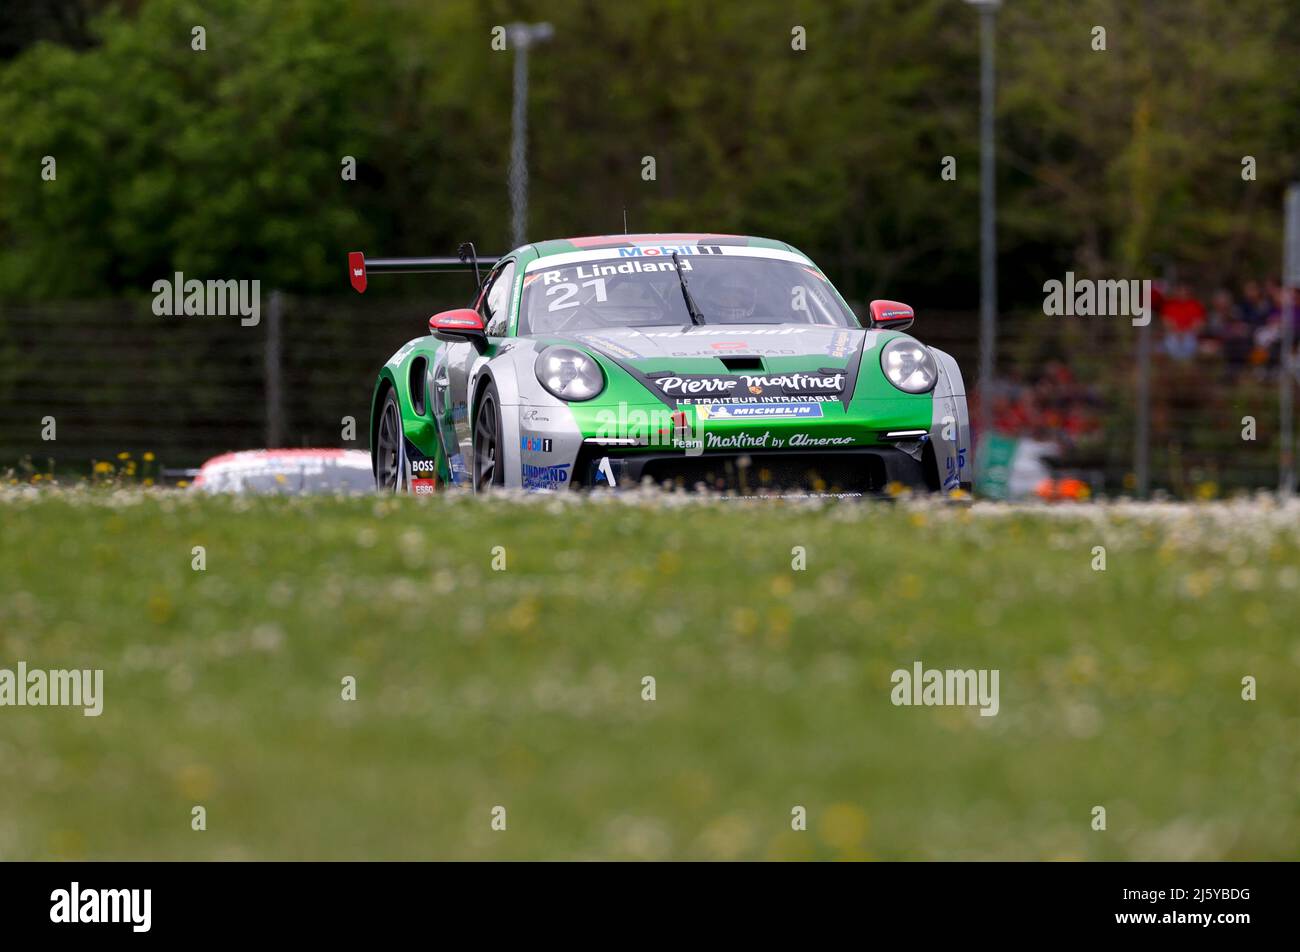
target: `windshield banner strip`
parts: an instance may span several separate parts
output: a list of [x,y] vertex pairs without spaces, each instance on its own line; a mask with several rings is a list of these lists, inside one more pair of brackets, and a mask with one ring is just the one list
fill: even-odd
[[805,255],[785,250],[744,246],[712,245],[705,243],[700,245],[688,244],[641,245],[608,249],[566,252],[537,258],[526,266],[525,273],[553,269],[593,261],[607,261],[612,260],[635,261],[658,260],[671,261],[671,256],[675,251],[680,257],[701,256],[715,256],[780,260],[815,267]]

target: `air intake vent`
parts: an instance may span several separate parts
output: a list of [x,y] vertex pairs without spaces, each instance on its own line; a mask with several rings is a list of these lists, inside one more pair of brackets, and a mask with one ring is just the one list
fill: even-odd
[[762,358],[758,356],[728,356],[719,358],[726,368],[733,371],[737,371],[756,370],[761,371],[764,369]]
[[411,396],[412,408],[417,415],[424,416],[426,409],[426,379],[427,360],[423,357],[419,357],[412,361],[409,370],[409,388]]

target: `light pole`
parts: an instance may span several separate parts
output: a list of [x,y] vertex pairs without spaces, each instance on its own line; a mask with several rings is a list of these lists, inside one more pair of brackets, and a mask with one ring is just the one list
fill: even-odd
[[513,77],[512,137],[509,179],[512,213],[512,247],[523,245],[526,227],[528,182],[526,158],[528,72],[528,52],[533,44],[551,39],[554,34],[553,26],[547,22],[530,24],[516,22],[506,26],[507,39],[515,54]]
[[986,440],[991,432],[991,405],[995,370],[997,320],[994,118],[995,98],[995,19],[1001,0],[966,0],[979,9],[981,22],[980,36],[981,40],[980,190],[981,194],[980,254],[981,285],[979,382],[980,392],[978,421],[979,439]]

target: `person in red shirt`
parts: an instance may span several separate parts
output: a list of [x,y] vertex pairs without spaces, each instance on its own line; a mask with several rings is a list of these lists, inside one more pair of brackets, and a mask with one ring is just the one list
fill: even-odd
[[1196,355],[1198,334],[1206,319],[1206,308],[1194,295],[1187,284],[1179,284],[1163,301],[1161,315],[1165,330],[1164,346],[1167,353],[1176,360],[1189,360]]

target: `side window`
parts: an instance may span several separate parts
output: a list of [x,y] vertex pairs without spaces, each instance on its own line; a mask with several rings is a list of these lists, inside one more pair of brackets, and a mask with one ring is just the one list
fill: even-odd
[[514,261],[509,261],[490,280],[482,305],[482,312],[485,322],[485,330],[488,336],[495,337],[503,336],[507,328],[511,294],[516,267]]

